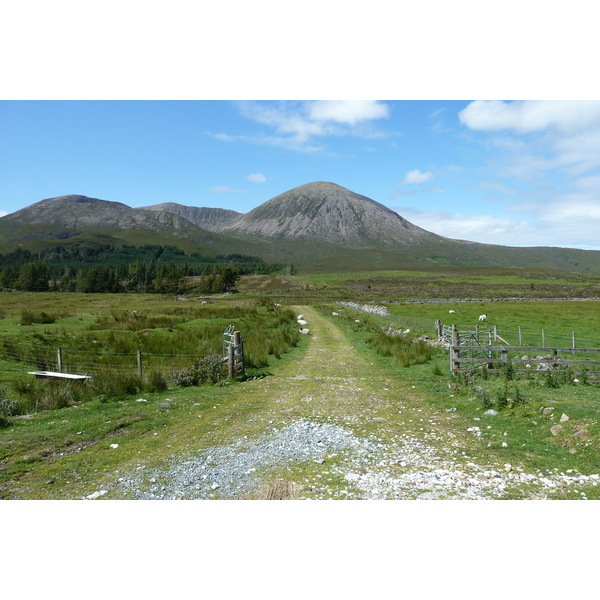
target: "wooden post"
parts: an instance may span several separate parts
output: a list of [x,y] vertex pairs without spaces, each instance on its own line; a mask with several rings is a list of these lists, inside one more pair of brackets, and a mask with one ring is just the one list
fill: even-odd
[[497,341],[497,326],[495,325],[493,326],[494,338],[494,343],[498,342]]
[[234,373],[238,373],[238,366],[241,370],[243,360],[240,355],[242,351],[241,333],[238,331],[234,331]]
[[455,325],[453,325],[451,343],[451,373],[457,372],[460,368],[459,356],[459,333]]
[[57,352],[57,359],[58,371],[59,373],[62,372],[62,348],[60,347],[58,347]]
[[506,349],[504,348],[502,348],[501,353],[501,362],[506,363],[508,362],[508,353]]
[[137,355],[137,360],[138,374],[140,378],[141,379],[143,375],[143,371],[142,354],[141,350],[138,350]]
[[519,346],[521,346],[523,345],[522,340],[522,333],[521,326],[518,327],[519,342]]
[[234,346],[229,344],[228,349],[228,377],[233,379],[234,375]]
[[438,340],[439,339],[442,337],[442,324],[440,320],[436,320],[435,323],[435,327]]

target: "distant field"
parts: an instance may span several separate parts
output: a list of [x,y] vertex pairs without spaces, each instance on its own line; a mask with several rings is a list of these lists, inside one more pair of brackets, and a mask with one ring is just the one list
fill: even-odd
[[543,298],[600,297],[600,276],[553,271],[497,268],[478,269],[433,268],[426,271],[376,271],[351,273],[305,274],[298,276],[299,280],[303,281],[312,289],[327,295],[340,294],[391,300],[449,298]]
[[[479,325],[483,328],[496,326],[500,335],[516,346],[519,339],[518,332],[520,326],[524,344],[537,345],[541,344],[541,333],[544,329],[546,345],[565,345],[570,347],[573,332],[575,332],[578,347],[597,347],[600,343],[600,301],[572,301],[568,302],[550,301],[540,302],[468,302],[446,303],[406,303],[385,305],[393,315],[429,320],[432,323],[438,320],[447,325],[455,324],[460,329]],[[487,321],[481,324],[477,318],[482,314],[487,314]],[[456,313],[448,313],[452,309]]]

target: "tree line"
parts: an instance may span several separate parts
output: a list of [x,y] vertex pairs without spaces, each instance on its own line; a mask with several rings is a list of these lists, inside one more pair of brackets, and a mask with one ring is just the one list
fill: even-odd
[[236,254],[208,257],[195,253],[187,254],[179,248],[172,246],[145,245],[140,247],[130,246],[115,247],[110,245],[100,246],[56,246],[43,252],[32,252],[23,248],[0,256],[0,291],[14,290],[38,292],[48,291],[98,293],[138,292],[153,293],[180,293],[192,291],[204,294],[228,292],[233,288],[241,276],[247,274],[294,274],[296,270],[292,264],[273,263],[269,264],[259,257]]

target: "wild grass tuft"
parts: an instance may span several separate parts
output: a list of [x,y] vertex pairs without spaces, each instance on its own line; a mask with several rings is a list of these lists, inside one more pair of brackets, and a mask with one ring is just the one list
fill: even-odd
[[43,311],[36,313],[30,311],[23,311],[21,315],[20,325],[26,326],[38,323],[41,324],[49,324],[53,323],[58,319],[58,315],[51,313],[47,313]]
[[385,356],[392,357],[394,364],[404,367],[416,364],[422,364],[428,362],[432,356],[432,348],[424,342],[401,335],[388,335],[382,331],[378,332],[369,336],[366,341],[368,345],[377,351],[380,355]]

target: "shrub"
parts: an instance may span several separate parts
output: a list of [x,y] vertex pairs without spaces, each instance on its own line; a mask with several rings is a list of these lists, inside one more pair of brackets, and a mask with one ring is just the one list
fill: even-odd
[[515,371],[513,363],[509,360],[502,366],[502,370],[505,380],[510,381],[508,380],[513,380]]
[[110,370],[94,375],[91,386],[96,395],[101,402],[124,400],[129,396],[138,393],[142,388],[142,383],[140,377],[136,374],[124,372],[121,373]]
[[159,392],[166,391],[168,387],[168,384],[166,379],[160,371],[151,371],[144,380],[142,387],[143,391],[148,392]]
[[12,401],[5,397],[6,395],[6,388],[0,386],[0,429],[6,427],[10,425],[9,417],[15,414],[17,409],[16,402]]
[[545,372],[544,378],[546,386],[550,388],[559,388],[560,384],[559,380],[555,374],[551,369],[547,369]]
[[522,405],[526,403],[527,399],[523,396],[518,387],[515,387],[514,396],[512,400],[511,407]]
[[432,347],[422,341],[418,341],[402,335],[389,335],[382,331],[378,331],[367,338],[367,344],[374,348],[381,355],[387,357],[392,357],[395,364],[399,366],[404,367],[416,364],[422,364],[427,362],[431,359],[432,353]]
[[475,390],[477,395],[480,399],[484,410],[487,410],[493,407],[494,402],[489,396],[487,390],[482,387],[477,387]]
[[175,385],[183,387],[196,386],[208,383],[218,384],[225,378],[225,368],[219,355],[214,354],[205,357],[199,360],[190,368],[172,371],[171,378]]
[[36,323],[43,324],[50,324],[56,322],[57,316],[53,314],[49,314],[43,311],[39,313],[34,313],[30,311],[23,311],[21,315],[20,325],[31,325]]
[[497,392],[496,403],[498,410],[502,410],[508,407],[509,403],[509,394],[508,389],[506,386]]
[[13,414],[24,414],[30,412],[37,412],[41,410],[51,410],[63,408],[72,403],[91,399],[91,392],[87,385],[76,382],[50,381],[30,381],[21,380],[13,382],[13,388],[19,398],[13,405]]
[[434,364],[432,368],[432,374],[436,376],[440,376],[443,375],[443,372],[438,364]]

